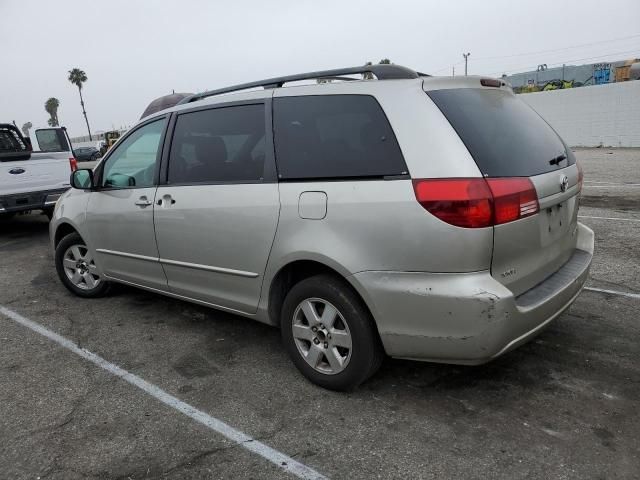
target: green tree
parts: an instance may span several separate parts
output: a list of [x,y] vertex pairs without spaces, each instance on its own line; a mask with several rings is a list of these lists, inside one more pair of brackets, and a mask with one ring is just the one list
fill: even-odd
[[58,99],[54,97],[50,97],[45,103],[44,107],[46,111],[50,116],[48,120],[48,124],[53,127],[59,126],[59,124],[57,112],[60,104]]
[[32,127],[33,126],[31,122],[27,122],[25,123],[24,123],[21,129],[25,137],[29,137],[29,131]]
[[70,82],[78,87],[81,102],[82,112],[84,116],[88,131],[90,140],[92,140],[92,137],[88,120],[83,99],[82,95],[82,91],[83,83],[87,82],[87,77],[86,73],[78,68],[73,68],[69,73],[68,79]]

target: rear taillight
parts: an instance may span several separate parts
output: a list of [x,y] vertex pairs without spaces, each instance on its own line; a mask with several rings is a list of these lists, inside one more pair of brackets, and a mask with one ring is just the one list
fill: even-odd
[[428,211],[443,221],[460,227],[475,228],[490,226],[492,218],[492,199],[490,190],[484,179],[464,178],[457,179],[426,179],[413,181],[414,189],[418,202]]
[[500,224],[509,222],[535,214],[539,211],[539,207],[537,193],[534,186],[529,178],[515,177],[517,178],[487,178],[486,180],[493,195],[494,215],[494,224]]
[[471,228],[479,228],[506,223],[535,214],[540,211],[535,188],[529,178],[466,178],[428,179],[413,180],[413,184],[416,197],[419,203],[429,212],[444,222],[460,227]]
[[78,168],[77,160],[73,157],[70,157],[69,160],[70,168],[72,172],[76,171]]

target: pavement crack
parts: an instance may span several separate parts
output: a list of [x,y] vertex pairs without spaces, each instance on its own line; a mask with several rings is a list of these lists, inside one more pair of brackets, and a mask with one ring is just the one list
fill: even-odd
[[[231,445],[213,448],[204,451],[194,455],[178,463],[169,469],[163,471],[161,475],[164,476],[181,469],[191,467],[211,455],[222,452],[237,449],[241,444],[234,444]],[[129,478],[135,478],[133,474],[129,474],[118,477],[116,480],[125,480]]]

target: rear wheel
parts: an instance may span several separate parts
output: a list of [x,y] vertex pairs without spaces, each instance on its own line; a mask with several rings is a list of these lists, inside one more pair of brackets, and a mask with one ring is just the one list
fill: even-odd
[[311,381],[325,388],[342,391],[353,389],[377,371],[382,361],[384,354],[371,315],[351,287],[342,279],[328,275],[319,275],[303,280],[295,285],[287,295],[283,305],[281,322],[283,342],[296,367]]
[[55,255],[55,263],[57,272],[60,279],[66,288],[76,295],[87,298],[98,297],[106,294],[110,286],[108,282],[104,281],[98,273],[92,254],[79,234],[73,233],[64,237],[60,242],[56,248]]

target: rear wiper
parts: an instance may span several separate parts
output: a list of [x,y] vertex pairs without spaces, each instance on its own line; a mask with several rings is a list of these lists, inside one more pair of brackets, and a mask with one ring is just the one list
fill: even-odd
[[549,164],[552,165],[559,165],[560,162],[567,159],[567,155],[566,154],[562,154],[558,156],[550,160],[549,159]]

